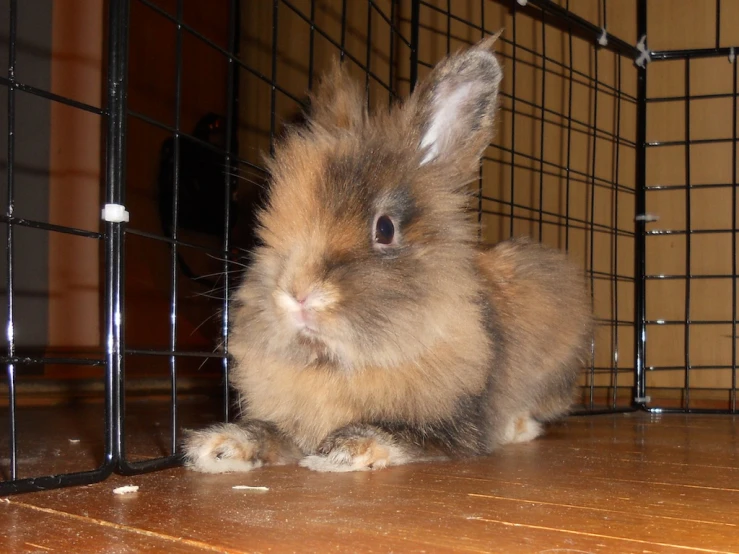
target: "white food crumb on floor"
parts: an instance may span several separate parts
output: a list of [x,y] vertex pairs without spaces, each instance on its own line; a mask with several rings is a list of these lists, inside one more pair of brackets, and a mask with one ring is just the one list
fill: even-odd
[[122,486],[114,489],[113,492],[114,494],[121,495],[133,493],[138,491],[139,490],[139,486],[132,485],[128,485],[126,486]]
[[269,491],[269,488],[264,486],[255,486],[241,485],[237,485],[232,487],[232,489],[237,490],[243,490],[264,491]]
[[82,440],[78,439],[69,438],[68,441],[74,444],[82,442],[80,441]]

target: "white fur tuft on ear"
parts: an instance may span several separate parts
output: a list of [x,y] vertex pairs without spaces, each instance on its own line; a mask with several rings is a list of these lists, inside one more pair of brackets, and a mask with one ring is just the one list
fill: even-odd
[[463,106],[468,102],[472,89],[472,84],[468,83],[461,85],[446,95],[437,95],[433,102],[431,119],[428,129],[421,140],[421,148],[427,150],[421,164],[425,164],[439,156],[440,153],[448,149],[450,140],[454,138],[454,129],[458,122]]
[[465,50],[449,56],[440,62],[415,94],[418,100],[419,122],[421,128],[419,147],[422,153],[422,164],[438,161],[455,159],[461,156],[480,156],[492,137],[496,111],[498,91],[502,75],[501,66],[492,51],[492,45],[498,37],[498,33]]

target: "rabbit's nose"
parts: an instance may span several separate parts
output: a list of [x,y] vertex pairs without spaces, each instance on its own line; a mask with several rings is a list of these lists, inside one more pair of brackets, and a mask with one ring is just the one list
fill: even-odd
[[283,309],[287,316],[298,329],[312,331],[316,331],[315,309],[319,307],[320,302],[316,302],[316,296],[309,293],[305,293],[294,295],[284,291],[277,291],[275,294],[276,303]]

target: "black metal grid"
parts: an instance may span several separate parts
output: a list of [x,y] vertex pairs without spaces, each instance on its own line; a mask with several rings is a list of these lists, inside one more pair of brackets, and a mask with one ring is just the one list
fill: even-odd
[[[710,413],[737,413],[737,231],[737,64],[733,56],[739,48],[722,47],[721,24],[721,1],[715,3],[715,47],[651,52],[650,70],[657,71],[669,64],[684,76],[684,86],[673,94],[649,94],[646,88],[647,72],[644,76],[644,126],[651,111],[659,105],[684,116],[683,138],[645,135],[645,173],[657,160],[650,161],[649,155],[664,149],[682,149],[683,165],[681,178],[666,182],[644,178],[644,192],[647,197],[646,210],[652,209],[658,218],[666,194],[682,194],[684,221],[654,222],[645,225],[642,259],[645,298],[641,314],[644,332],[641,388],[642,406],[653,412]],[[694,136],[693,128],[698,119],[692,116],[694,110],[700,110],[701,117],[719,116],[730,123],[730,130],[722,136]],[[708,179],[696,174],[694,162],[699,154],[712,154],[705,147],[716,153],[715,164],[729,168],[727,180]],[[730,84],[709,80],[700,83],[702,92],[694,93],[695,82],[691,72],[712,61],[721,61],[711,67],[730,76]],[[685,257],[681,268],[648,267],[647,260],[660,255],[670,245]],[[676,286],[683,289],[673,304],[681,313],[658,306],[647,306],[648,295],[666,294]],[[669,359],[649,349],[651,340],[663,332],[675,345],[676,357]],[[704,304],[704,288],[726,291],[726,303],[713,313]],[[723,192],[724,200],[708,206],[697,203],[701,195]],[[707,248],[723,268],[715,269],[700,259],[700,250]],[[660,374],[679,374],[682,386],[660,382]],[[703,398],[709,395],[709,407],[693,398],[697,390]],[[696,215],[705,218],[707,213],[711,223],[696,222]],[[642,8],[643,29],[646,29],[646,7]],[[718,153],[721,145],[727,146],[729,151]],[[714,104],[723,100],[731,106]],[[652,400],[651,396],[658,396],[660,401]],[[661,399],[672,396],[670,402]],[[674,239],[679,242],[666,244]]]
[[[118,182],[118,170],[123,152],[119,141],[111,140],[120,134],[115,132],[115,106],[119,103],[122,90],[119,86],[125,71],[125,63],[119,56],[120,28],[110,35],[109,83],[107,108],[102,108],[51,92],[18,80],[18,51],[16,41],[20,8],[28,8],[15,0],[9,0],[8,7],[7,75],[0,77],[0,85],[5,89],[7,97],[7,148],[5,189],[6,193],[4,212],[0,216],[4,229],[6,265],[3,278],[5,285],[5,354],[0,357],[6,368],[4,385],[7,389],[7,430],[8,434],[6,474],[0,490],[4,494],[95,482],[106,478],[115,469],[116,457],[113,432],[115,428],[115,389],[114,378],[115,356],[112,348],[107,357],[91,355],[83,356],[47,356],[35,349],[25,351],[16,346],[16,330],[20,315],[16,310],[17,289],[24,284],[16,283],[15,272],[20,257],[30,255],[17,249],[17,235],[24,229],[32,229],[113,244],[121,228],[110,227],[104,232],[56,224],[43,220],[25,218],[21,210],[16,212],[17,190],[26,183],[18,182],[16,170],[16,141],[24,122],[18,120],[18,98],[25,94],[25,101],[34,98],[63,105],[79,112],[85,112],[109,121],[110,131],[106,154],[109,162],[108,201],[112,198]],[[104,393],[102,460],[98,468],[61,475],[19,478],[17,382],[25,370],[42,364],[95,367],[104,368]],[[117,270],[109,257],[105,270],[105,279],[109,289],[107,310],[111,322],[117,295],[115,288]],[[119,15],[116,4],[111,2],[110,19],[115,20]]]
[[[370,101],[391,101],[409,91],[435,61],[424,52],[443,54],[505,26],[509,29],[499,48],[507,73],[502,94],[502,127],[480,170],[476,208],[481,237],[492,241],[525,231],[574,253],[588,274],[600,330],[582,384],[582,411],[594,413],[636,409],[662,409],[649,404],[647,373],[675,369],[685,371],[685,410],[693,411],[689,398],[691,374],[704,368],[691,362],[689,337],[693,325],[727,323],[736,337],[736,67],[734,63],[733,135],[709,142],[729,141],[734,145],[732,182],[714,186],[732,189],[732,229],[710,231],[731,233],[732,274],[710,277],[731,279],[732,321],[696,321],[690,318],[690,281],[710,276],[691,274],[689,247],[684,275],[649,275],[646,266],[650,237],[675,231],[689,238],[700,232],[690,227],[690,156],[686,156],[686,229],[662,231],[632,217],[647,212],[647,192],[669,188],[646,184],[647,150],[664,144],[646,143],[646,119],[650,104],[661,101],[684,101],[688,123],[691,97],[688,78],[684,95],[668,99],[647,98],[646,70],[632,66],[640,51],[610,34],[607,47],[596,45],[605,23],[606,1],[601,2],[600,21],[588,21],[570,12],[568,1],[529,0],[525,7],[513,0],[482,0],[473,12],[459,12],[460,5],[447,0],[365,0],[361,24],[349,19],[358,3],[341,2],[338,30],[322,26],[316,0],[272,0],[268,67],[254,63],[240,50],[241,2],[228,0],[228,35],[216,40],[189,19],[185,1],[110,0],[107,19],[107,95],[102,109],[25,83],[16,77],[16,37],[19,1],[9,0],[8,69],[0,84],[7,92],[7,204],[0,218],[7,231],[6,309],[9,331],[16,325],[14,267],[20,254],[13,239],[17,229],[28,228],[50,233],[65,233],[100,242],[105,255],[103,336],[99,356],[50,357],[43,352],[20,352],[10,331],[5,355],[8,414],[8,460],[0,495],[100,481],[115,471],[129,475],[179,464],[178,435],[188,412],[180,397],[180,371],[185,360],[216,361],[220,369],[220,419],[231,418],[228,386],[228,297],[246,252],[232,241],[229,213],[231,188],[236,178],[264,183],[264,172],[252,149],[271,149],[285,119],[304,102],[301,90],[314,85],[319,48],[330,49],[364,77]],[[191,239],[176,226],[168,232],[136,224],[104,223],[98,232],[28,219],[14,213],[15,167],[16,95],[27,94],[101,117],[105,127],[104,201],[126,206],[129,189],[127,150],[136,126],[174,138],[172,221],[178,221],[181,152],[186,141],[221,156],[223,163],[224,236],[216,246]],[[31,477],[19,473],[15,383],[26,368],[32,365],[60,364],[99,367],[104,418],[102,456],[98,468],[68,474]],[[170,117],[161,117],[128,106],[129,52],[133,44],[131,10],[145,10],[168,22],[172,29],[175,66]],[[133,294],[126,278],[126,247],[144,240],[164,246],[168,254],[168,344],[135,344],[127,339],[127,302]],[[182,121],[187,42],[192,41],[226,64],[224,143],[218,147],[193,135]],[[135,379],[130,369],[165,359],[167,364],[169,407],[159,449],[154,453],[129,452],[126,436],[137,429],[131,423],[126,389]],[[684,327],[685,367],[649,366],[646,334],[652,326],[672,324],[647,318],[646,283],[658,279],[684,279],[686,286]],[[217,353],[191,347],[180,335],[178,315],[183,307],[182,282],[194,280],[182,270],[181,255],[191,253],[219,259],[219,276],[193,276],[218,309]],[[300,91],[292,89],[279,71],[285,35],[297,31],[309,34],[309,48],[298,61],[305,80]],[[694,58],[729,55],[717,39],[716,49],[652,53],[653,60],[684,59],[686,75]],[[731,371],[729,411],[736,413],[736,344],[730,362],[720,368]],[[388,64],[378,63],[373,36],[382,29],[387,40]],[[267,116],[261,125],[239,120],[250,104]],[[583,68],[572,61],[575,48],[588,49],[592,62]],[[638,0],[638,36],[646,32],[646,1]],[[564,103],[558,108],[547,103],[547,90],[564,90]],[[543,200],[551,188],[559,188],[562,202],[553,208]],[[564,157],[551,157],[546,147],[553,138],[564,146]],[[590,99],[586,113],[578,113],[577,88]],[[580,167],[574,158],[583,143],[588,155]],[[506,21],[492,21],[490,14],[503,7]],[[523,174],[531,185],[529,194],[524,194],[518,177]],[[687,122],[683,145],[688,153],[692,142]],[[525,79],[530,77],[537,94],[528,97]],[[357,32],[363,39],[362,49],[349,44]],[[613,126],[600,125],[604,112],[612,116]],[[524,148],[518,143],[527,132],[532,143]],[[267,98],[268,110],[256,105],[256,98]],[[553,46],[564,37],[564,56]],[[575,206],[580,194],[586,203],[582,209]],[[624,252],[633,256],[635,263],[623,261]],[[629,78],[635,82],[634,90],[626,90]],[[215,290],[209,277],[219,281]]]

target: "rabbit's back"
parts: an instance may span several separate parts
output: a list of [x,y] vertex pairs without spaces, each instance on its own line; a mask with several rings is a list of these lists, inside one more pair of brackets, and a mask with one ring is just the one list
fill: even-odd
[[561,252],[523,238],[516,238],[482,251],[478,258],[478,267],[487,286],[488,296],[497,320],[494,339],[503,353],[500,366],[492,368],[495,384],[491,400],[495,413],[507,415],[513,413],[527,414],[539,421],[553,420],[567,411],[572,403],[576,381],[591,344],[592,321],[589,295],[582,272]]

